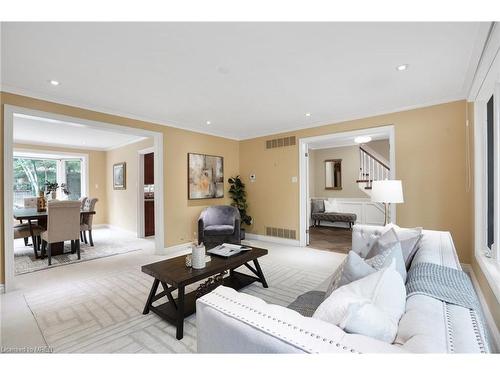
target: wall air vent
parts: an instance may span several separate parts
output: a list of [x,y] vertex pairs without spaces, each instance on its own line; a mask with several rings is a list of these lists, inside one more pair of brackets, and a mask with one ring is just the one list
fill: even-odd
[[266,142],[266,149],[278,148],[283,147],[292,146],[296,145],[296,138],[295,136],[292,136],[288,137],[280,138],[268,140]]
[[270,227],[266,227],[266,235],[269,236],[282,238],[291,239],[296,239],[296,230],[280,228]]

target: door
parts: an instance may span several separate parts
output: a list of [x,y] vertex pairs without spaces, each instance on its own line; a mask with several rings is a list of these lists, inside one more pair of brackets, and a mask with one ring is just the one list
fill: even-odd
[[155,225],[154,204],[154,200],[145,200],[144,204],[144,208],[145,220],[144,219],[145,227],[145,237],[152,236],[156,235],[155,234]]
[[154,183],[154,153],[149,153],[144,155],[144,184],[147,185],[153,185]]

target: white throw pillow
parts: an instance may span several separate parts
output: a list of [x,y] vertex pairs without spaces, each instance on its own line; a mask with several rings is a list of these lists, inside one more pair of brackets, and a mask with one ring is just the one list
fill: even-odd
[[339,212],[339,208],[338,207],[337,202],[328,200],[324,200],[325,213],[334,213]]
[[390,266],[337,289],[320,305],[312,317],[338,326],[346,332],[364,335],[389,343],[393,343],[396,337],[399,321],[405,310],[406,298],[406,290],[401,277],[395,269],[395,262],[393,261]]

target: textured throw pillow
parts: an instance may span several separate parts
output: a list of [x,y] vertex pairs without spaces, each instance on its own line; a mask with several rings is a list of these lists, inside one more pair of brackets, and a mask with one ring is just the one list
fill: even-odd
[[337,289],[322,303],[314,313],[313,318],[325,321],[338,326],[346,332],[364,335],[389,343],[394,342],[397,332],[399,321],[405,310],[406,296],[406,289],[400,276],[395,270],[395,261],[390,266]]
[[329,297],[333,291],[340,287],[362,278],[381,269],[389,266],[394,259],[396,272],[397,271],[401,276],[404,283],[406,283],[407,273],[404,261],[400,244],[396,243],[390,248],[370,259],[363,260],[357,253],[350,251],[344,261],[339,267],[334,274],[324,297],[325,299]]
[[389,248],[371,258],[363,260],[366,264],[377,270],[387,267],[394,261],[396,271],[400,274],[402,279],[406,284],[407,272],[400,242],[396,242]]
[[366,256],[367,259],[375,256],[379,254],[392,247],[395,243],[400,242],[395,230],[392,228],[383,233],[376,241],[369,252]]
[[325,213],[332,213],[339,212],[338,206],[336,202],[335,201],[325,200],[324,201]]
[[352,251],[356,252],[361,258],[365,258],[372,248],[382,233],[379,231],[369,231],[364,229],[363,226],[355,225],[352,231]]
[[403,257],[405,261],[406,269],[408,270],[415,254],[418,251],[420,242],[423,236],[422,232],[423,228],[419,227],[413,228],[402,228],[394,224],[389,224],[385,227],[395,230],[402,247]]

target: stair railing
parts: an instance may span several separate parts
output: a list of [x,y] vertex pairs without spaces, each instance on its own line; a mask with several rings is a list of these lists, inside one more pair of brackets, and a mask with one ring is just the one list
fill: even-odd
[[373,180],[384,180],[390,178],[390,167],[378,158],[368,151],[360,146],[359,149],[360,164],[360,168],[359,179],[356,181],[359,183],[366,183],[366,189],[371,189]]

